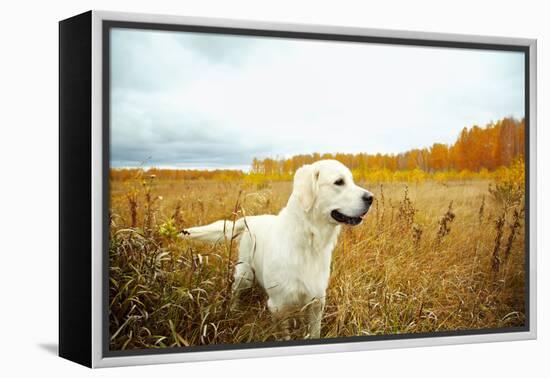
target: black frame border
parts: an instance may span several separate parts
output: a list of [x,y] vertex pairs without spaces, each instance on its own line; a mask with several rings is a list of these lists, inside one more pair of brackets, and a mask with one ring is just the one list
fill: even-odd
[[88,367],[92,367],[92,270],[90,265],[92,254],[91,232],[92,224],[92,190],[91,186],[92,150],[92,101],[91,97],[92,77],[92,12],[88,11],[59,22],[59,110],[59,210],[59,289],[59,312],[58,327],[59,356]]
[[[531,236],[530,229],[530,137],[531,131],[530,110],[530,46],[496,43],[450,41],[413,38],[404,38],[292,31],[177,24],[108,20],[102,20],[102,106],[103,168],[102,186],[103,194],[103,245],[102,256],[103,260],[102,283],[103,288],[102,299],[102,357],[116,357],[231,350],[336,344],[360,342],[413,339],[526,332],[530,332],[530,240]],[[109,202],[110,194],[109,185],[110,155],[110,31],[114,28],[183,32],[263,37],[350,42],[358,42],[376,44],[413,46],[520,52],[524,53],[524,74],[525,162],[526,167],[525,174],[525,260],[524,264],[525,290],[525,325],[520,327],[491,328],[435,332],[342,337],[311,340],[298,340],[248,343],[244,344],[220,344],[154,349],[109,350]]]

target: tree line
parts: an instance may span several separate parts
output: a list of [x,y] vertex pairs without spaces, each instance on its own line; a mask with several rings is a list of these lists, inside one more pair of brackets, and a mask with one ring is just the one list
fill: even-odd
[[402,171],[409,171],[417,169],[430,173],[444,171],[467,171],[478,172],[483,169],[493,171],[500,167],[506,167],[519,158],[523,159],[525,152],[525,124],[524,119],[505,118],[497,122],[481,127],[475,125],[469,129],[463,128],[454,144],[435,143],[430,147],[410,150],[399,154],[339,153],[319,153],[296,155],[289,158],[276,158],[254,159],[252,163],[251,173],[269,176],[284,176],[293,174],[300,166],[324,159],[334,159],[341,162],[353,171],[363,172],[368,171],[387,170],[391,172]]

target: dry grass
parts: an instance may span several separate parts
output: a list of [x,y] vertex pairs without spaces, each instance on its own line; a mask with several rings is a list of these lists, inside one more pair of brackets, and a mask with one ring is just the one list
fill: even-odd
[[[500,188],[489,181],[428,182],[410,185],[395,183],[378,185],[362,184],[375,194],[375,204],[363,224],[354,228],[344,228],[333,256],[332,271],[321,335],[325,337],[426,332],[520,326],[524,324],[524,230],[522,202],[505,202],[494,192]],[[248,295],[241,312],[229,310],[231,281],[237,246],[235,242],[221,243],[215,246],[177,239],[174,235],[182,228],[245,215],[276,213],[285,205],[291,190],[291,183],[279,182],[257,186],[243,182],[193,181],[174,181],[148,177],[142,180],[112,182],[111,197],[110,294],[110,346],[112,350],[212,344],[228,344],[277,339],[276,326],[272,323],[261,288],[254,288]],[[299,338],[303,331],[298,323],[292,337]]]

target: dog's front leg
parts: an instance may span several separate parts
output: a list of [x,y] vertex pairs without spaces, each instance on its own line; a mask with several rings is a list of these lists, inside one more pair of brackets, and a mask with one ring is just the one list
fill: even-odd
[[277,338],[284,340],[290,340],[290,326],[288,317],[290,310],[289,312],[288,306],[280,305],[275,304],[275,301],[271,298],[269,298],[267,304],[272,316],[275,326],[277,334]]
[[325,302],[325,298],[315,298],[312,302],[307,308],[308,324],[309,328],[309,332],[310,338],[320,338],[321,322],[324,310]]

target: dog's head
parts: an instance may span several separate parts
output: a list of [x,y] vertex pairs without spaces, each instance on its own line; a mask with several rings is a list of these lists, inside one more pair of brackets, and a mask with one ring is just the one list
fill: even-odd
[[339,224],[358,225],[367,213],[373,201],[372,193],[356,185],[349,169],[341,163],[335,160],[322,160],[312,164],[303,166],[296,171],[294,179],[294,185],[291,200],[295,202],[307,213],[311,212],[330,223]]

